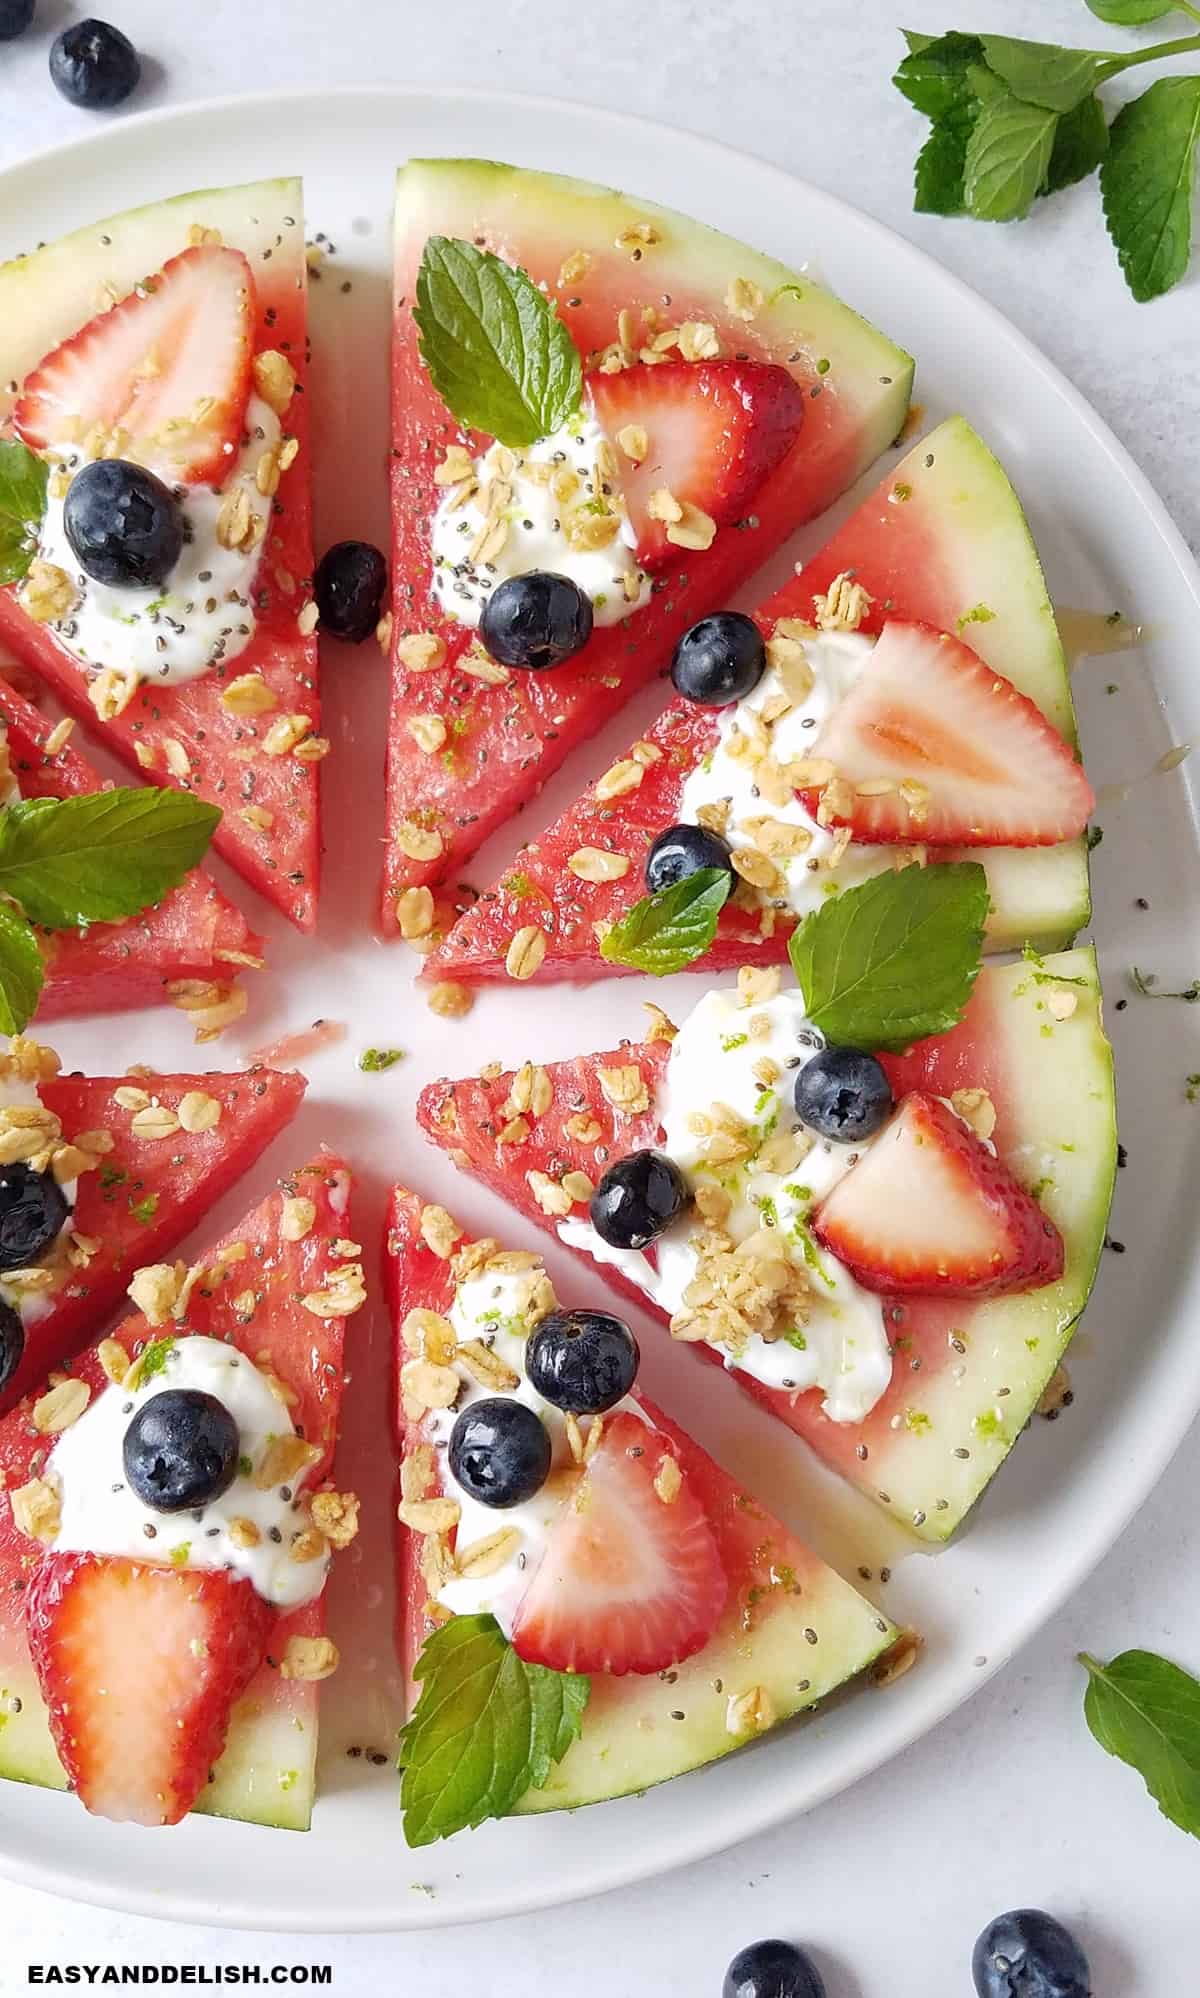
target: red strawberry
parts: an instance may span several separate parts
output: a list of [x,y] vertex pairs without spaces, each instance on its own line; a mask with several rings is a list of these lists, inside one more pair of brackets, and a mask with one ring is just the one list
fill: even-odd
[[1056,1281],[1063,1272],[1064,1248],[1058,1229],[1002,1162],[954,1111],[933,1096],[917,1090],[905,1096],[884,1130],[817,1209],[813,1223],[815,1236],[870,1291],[946,1297],[991,1295],[1026,1290]]
[[[1033,846],[1054,844],[1080,835],[1094,805],[1094,794],[1071,749],[1030,700],[986,664],[961,640],[920,623],[888,622],[869,659],[813,745],[813,755],[829,762],[848,790],[825,796],[829,821],[851,827],[856,840],[875,843],[919,841],[935,844]],[[805,799],[815,812],[822,794],[812,792]],[[880,793],[857,787],[891,784]]]
[[[803,395],[788,370],[773,364],[724,360],[692,363],[680,360],[653,366],[642,363],[615,374],[591,373],[586,381],[597,419],[617,445],[623,494],[637,536],[638,560],[649,567],[680,556],[682,549],[667,538],[667,523],[650,517],[650,495],[665,489],[678,503],[699,509],[722,527],[742,517],[754,495],[787,454],[798,434],[804,410]],[[634,464],[619,444],[620,433],[630,427],[645,432],[648,448],[644,461]]]
[[86,438],[93,429],[125,432],[130,441],[117,454],[136,457],[175,481],[221,484],[239,444],[250,390],[256,298],[253,277],[245,255],[225,247],[204,244],[184,251],[117,305],[100,314],[42,360],[24,384],[14,410],[15,425],[24,442],[35,450]]
[[626,1412],[608,1420],[599,1449],[553,1527],[544,1556],[520,1604],[513,1632],[513,1647],[524,1660],[567,1672],[652,1673],[684,1660],[703,1647],[719,1620],[728,1589],[718,1548],[699,1500],[679,1478],[668,1437]]
[[177,1823],[194,1804],[222,1750],[231,1710],[261,1663],[277,1612],[246,1582],[219,1572],[191,1572],[80,1553],[47,1555],[34,1575],[25,1601],[29,1641],[57,1749],[72,1786],[89,1810],[113,1820],[153,1825]]

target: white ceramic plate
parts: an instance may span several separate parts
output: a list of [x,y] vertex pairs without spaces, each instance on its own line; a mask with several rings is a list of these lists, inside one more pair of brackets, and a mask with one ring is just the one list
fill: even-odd
[[[0,1784],[0,1869],[27,1884],[144,1914],[289,1931],[399,1929],[506,1915],[615,1887],[723,1848],[843,1789],[932,1726],[1010,1657],[1100,1558],[1158,1477],[1200,1403],[1194,1196],[1200,1111],[1184,1105],[1183,1079],[1200,1061],[1192,1009],[1126,998],[1130,962],[1192,977],[1200,884],[1187,770],[1153,775],[1160,753],[1200,731],[1200,683],[1193,672],[1200,584],[1185,547],[1132,462],[1069,385],[995,312],[938,266],[860,213],[762,163],[686,134],[573,105],[461,92],[372,91],[245,98],[134,119],[0,176],[0,255],[133,204],[193,187],[303,170],[309,233],[323,231],[337,249],[313,298],[319,545],[352,533],[384,543],[390,182],[408,154],[479,154],[611,181],[685,209],[818,274],[919,356],[918,394],[928,424],[961,409],[995,447],[1024,495],[1057,601],[1151,622],[1141,651],[1084,665],[1077,684],[1089,770],[1102,793],[1096,915],[1119,1067],[1128,1169],[1119,1184],[1113,1229],[1129,1252],[1110,1256],[1071,1361],[1078,1400],[1068,1419],[1026,1437],[954,1549],[931,1559],[825,1474],[726,1380],[649,1337],[646,1386],[843,1572],[892,1566],[884,1606],[929,1639],[921,1667],[885,1694],[862,1690],[791,1730],[643,1797],[564,1816],[492,1826],[415,1855],[402,1843],[394,1772],[346,1749],[390,1750],[399,1715],[391,1622],[387,1331],[381,1315],[356,1320],[342,1475],[365,1496],[374,1526],[339,1565],[330,1612],[345,1664],[323,1694],[320,1800],[308,1837],[198,1819],[159,1835],[90,1820],[70,1798]],[[268,916],[272,971],[256,979],[245,1033],[218,1044],[221,1065],[320,1015],[347,1022],[347,1040],[309,1063],[312,1087],[300,1125],[212,1220],[211,1234],[322,1134],[346,1148],[361,1169],[360,1236],[377,1242],[385,1186],[400,1175],[457,1208],[477,1231],[506,1232],[507,1217],[416,1137],[411,1105],[425,1080],[497,1057],[566,1056],[639,1031],[641,991],[633,980],[563,998],[561,989],[487,992],[466,1024],[437,1021],[410,989],[412,958],[373,939],[386,673],[377,650],[326,647],[323,674],[334,752],[326,766],[328,855],[319,941],[303,942]],[[54,1038],[69,1062],[95,1070],[187,1063],[179,1016],[150,1014],[60,1030]],[[498,836],[472,871],[479,880],[607,760],[604,740],[575,759],[523,821]],[[363,1046],[400,1042],[410,1058],[387,1076],[363,1077],[354,1064]],[[695,981],[678,979],[665,1002],[685,1006]],[[552,1256],[574,1298],[582,1278]],[[614,747],[631,733],[628,715],[608,733]],[[811,529],[787,559],[824,538]]]

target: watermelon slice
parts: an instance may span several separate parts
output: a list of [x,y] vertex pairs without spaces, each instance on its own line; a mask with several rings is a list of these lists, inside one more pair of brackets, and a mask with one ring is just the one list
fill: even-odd
[[[306,736],[320,745],[316,639],[310,628],[312,557],[306,366],[306,268],[300,182],[280,180],[180,196],[100,222],[0,267],[0,436],[22,420],[36,442],[46,421],[46,386],[38,365],[86,326],[90,333],[53,370],[59,402],[76,406],[94,371],[127,362],[128,338],[107,306],[136,293],[134,305],[155,305],[139,295],[147,277],[192,250],[240,252],[237,268],[251,272],[254,356],[282,354],[298,379],[290,404],[279,391],[284,429],[301,447],[275,492],[269,536],[255,579],[255,633],[244,651],[193,680],[169,686],[142,684],[122,712],[101,722],[89,696],[90,676],[47,625],[25,615],[15,586],[0,592],[0,638],[20,661],[43,677],[124,763],[155,782],[180,784],[224,809],[214,844],[241,876],[304,930],[315,922],[319,858],[318,775],[311,751],[270,753],[263,747],[269,730],[284,717],[303,717]],[[185,323],[165,329],[166,352],[188,387],[199,361],[188,343],[187,315],[218,309],[219,274],[188,282],[181,312]],[[222,699],[227,684],[260,673],[274,699],[268,709]],[[84,414],[110,406],[97,389]],[[20,402],[22,386],[33,375],[36,394]],[[203,452],[182,473],[206,469]],[[221,383],[215,413],[226,410]]]
[[[951,1034],[921,1043],[904,1057],[883,1057],[897,1096],[916,1088],[944,1098],[961,1089],[985,1089],[996,1109],[994,1140],[1002,1160],[1037,1199],[1063,1236],[1066,1264],[1061,1279],[1040,1289],[988,1301],[897,1299],[884,1313],[895,1330],[892,1384],[862,1424],[833,1423],[822,1412],[820,1391],[794,1395],[737,1373],[738,1382],[852,1482],[927,1539],[944,1540],[959,1525],[1022,1431],[1062,1357],[1092,1285],[1102,1245],[1115,1171],[1116,1147],[1111,1051],[1103,1035],[1094,952],[1083,948],[1042,961],[983,969],[964,1019]],[[656,1099],[670,1047],[661,1040],[546,1067],[554,1098],[541,1117],[525,1117],[529,1135],[513,1143],[507,1102],[512,1076],[436,1083],[421,1093],[418,1115],[428,1136],[540,1226],[557,1229],[534,1192],[576,1170],[596,1179],[614,1158],[660,1141]],[[637,1069],[646,1089],[630,1088],[631,1109],[613,1109],[601,1072],[605,1067]],[[604,1274],[645,1303],[644,1293],[608,1267]],[[702,1345],[694,1349],[720,1364],[722,1356]]]
[[[172,1000],[172,987],[189,980],[220,987],[218,997],[227,995],[242,967],[262,963],[263,941],[205,871],[196,869],[156,907],[121,925],[95,925],[85,932],[63,931],[45,934],[46,979],[37,1015],[40,1021],[70,1014],[127,1011]],[[56,725],[0,678],[0,721],[6,736],[10,771],[22,798],[74,796],[102,789],[104,780],[72,743],[48,750]]]
[[[687,218],[582,182],[483,161],[412,161],[400,172],[397,190],[392,475],[394,627],[392,715],[388,751],[388,840],[382,918],[385,931],[396,931],[396,894],[450,876],[494,828],[520,809],[568,754],[665,665],[676,637],[770,555],[794,527],[824,510],[899,433],[913,377],[911,360],[815,283]],[[461,669],[475,628],[437,614],[430,592],[431,522],[443,493],[434,474],[449,445],[477,453],[488,441],[458,428],[435,393],[420,354],[412,309],[416,276],[426,241],[433,234],[464,238],[522,266],[547,288],[585,361],[612,348],[621,326],[641,328],[643,308],[653,308],[657,326],[712,328],[726,355],[787,366],[806,396],[799,437],[735,526],[721,529],[707,551],[670,549],[650,603],[627,620],[597,629],[579,656],[548,673],[514,673],[505,685],[491,685]],[[448,655],[434,670],[414,671],[405,661],[414,634],[444,640]],[[410,730],[424,716],[440,718],[442,728]],[[673,457],[687,458],[674,436],[679,414],[672,406]],[[674,380],[683,364],[672,357],[664,370]]]
[[[699,1500],[717,1545],[729,1588],[719,1623],[701,1650],[669,1673],[595,1674],[581,1734],[541,1788],[528,1793],[516,1808],[523,1813],[574,1807],[635,1792],[718,1758],[776,1722],[805,1710],[868,1666],[899,1634],[882,1615],[720,1470],[695,1443],[644,1397],[635,1396],[645,1418],[668,1438],[687,1492]],[[423,1203],[411,1190],[395,1189],[388,1217],[386,1278],[397,1338],[398,1370],[410,1356],[403,1326],[410,1310],[447,1311],[456,1287],[449,1263],[433,1253],[422,1233]],[[398,1646],[410,1677],[425,1638],[438,1621],[427,1614],[428,1584],[422,1576],[418,1536],[402,1526],[399,1531]],[[407,1414],[398,1394],[397,1425],[400,1449],[411,1465],[426,1436],[429,1417]]]
[[[40,1315],[26,1323],[24,1351],[0,1394],[0,1410],[8,1408],[55,1365],[65,1361],[119,1308],[135,1269],[163,1259],[255,1161],[298,1111],[307,1086],[303,1076],[261,1068],[234,1074],[209,1073],[100,1078],[53,1073],[57,1058],[29,1041],[17,1041],[8,1060],[19,1071],[36,1075],[38,1063],[48,1078],[35,1083],[41,1104],[59,1121],[64,1142],[97,1135],[96,1165],[80,1173],[70,1231],[88,1245],[62,1268],[60,1287],[36,1296]],[[162,1110],[161,1120],[140,1115],[146,1108]]]
[[[856,577],[874,599],[862,628],[877,632],[889,614],[919,620],[963,637],[975,653],[1032,700],[1069,743],[1074,743],[1074,718],[1066,662],[1043,578],[1019,501],[997,460],[964,421],[953,418],[916,445],[813,560],[755,613],[766,637],[783,617],[812,622],[814,597],[845,571]],[[515,930],[533,924],[548,938],[537,978],[588,981],[627,969],[600,956],[596,928],[619,920],[645,892],[644,858],[656,835],[678,821],[685,778],[717,744],[720,712],[676,698],[644,735],[658,759],[646,761],[638,788],[604,801],[590,790],[527,846],[425,960],[424,976],[470,983],[504,977],[507,947]],[[974,848],[970,855],[986,866],[992,903],[987,944],[996,951],[1032,942],[1038,949],[1060,949],[1089,920],[1090,904],[1086,843],[1072,840],[1042,849]],[[713,947],[692,969],[784,962],[792,921],[781,912],[769,937],[761,935],[761,911],[728,904]],[[569,865],[572,856],[596,853],[628,859],[628,870],[616,880],[591,878]],[[965,853],[949,847],[929,858],[962,859]]]
[[[292,1423],[323,1452],[306,1485],[312,1491],[329,1483],[343,1381],[343,1317],[315,1315],[301,1301],[326,1287],[333,1272],[346,1266],[351,1175],[341,1158],[324,1150],[273,1193],[204,1258],[210,1266],[234,1245],[245,1245],[246,1254],[226,1264],[219,1282],[193,1287],[177,1335],[200,1334],[228,1341],[273,1373],[294,1396]],[[195,1809],[294,1830],[308,1828],[313,1802],[317,1737],[317,1683],[283,1676],[278,1668],[291,1637],[318,1638],[324,1630],[323,1598],[275,1620],[267,1658],[234,1710],[224,1751]],[[6,1503],[0,1515],[0,1776],[59,1790],[67,1787],[28,1650],[23,1602],[37,1546],[18,1529]],[[32,1424],[32,1396],[0,1422],[0,1461],[5,1489],[11,1493],[37,1474],[46,1454],[46,1440]],[[166,1332],[135,1313],[114,1334],[130,1355]],[[308,1200],[314,1209],[312,1225],[300,1241],[281,1225],[285,1198]],[[70,1370],[96,1393],[107,1384],[97,1348],[88,1350]],[[248,1287],[257,1298],[251,1315],[244,1299]]]

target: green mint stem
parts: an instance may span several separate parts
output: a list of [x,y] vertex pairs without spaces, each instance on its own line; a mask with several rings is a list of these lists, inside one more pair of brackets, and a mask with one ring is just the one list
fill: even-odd
[[[1129,68],[1200,50],[1200,33],[1161,43],[1133,53],[1121,58],[1111,73],[1116,74]],[[1181,9],[1200,21],[1200,10],[1189,4]]]

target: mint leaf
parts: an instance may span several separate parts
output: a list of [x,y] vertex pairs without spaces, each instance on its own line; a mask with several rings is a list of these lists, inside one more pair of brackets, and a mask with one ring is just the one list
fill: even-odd
[[1090,1675],[1083,1708],[1088,1726],[1101,1747],[1139,1772],[1164,1816],[1194,1837],[1200,1837],[1200,1680],[1156,1653],[1129,1649],[1106,1665],[1084,1652],[1079,1659]]
[[962,1016],[978,973],[988,896],[985,872],[977,862],[905,867],[900,873],[883,873],[825,903],[794,931],[788,950],[809,1018],[831,1043],[873,1051],[901,1049],[924,1037],[949,1031]]
[[962,213],[966,205],[965,180],[968,143],[978,114],[978,102],[972,97],[965,97],[936,119],[916,162],[914,204],[915,211],[950,215]]
[[64,799],[40,798],[16,803],[0,814],[0,892],[16,900],[30,920],[45,927],[66,928],[82,923],[119,921],[162,899],[202,859],[221,816],[220,810],[182,791],[150,788],[103,791]]
[[1070,112],[1095,92],[1098,86],[1125,66],[1125,58],[1117,54],[1069,48],[985,33],[981,38],[987,67],[1023,102],[1060,113]]
[[1200,129],[1200,76],[1163,78],[1121,110],[1111,126],[1109,150],[1101,170],[1101,188],[1106,222],[1126,281],[1136,300],[1144,303],[1168,291],[1185,275],[1190,255],[1195,158]]
[[895,85],[917,109],[936,121],[972,94],[967,80],[969,70],[983,61],[983,46],[979,36],[951,32],[935,38],[906,34],[910,53],[900,64],[892,78]]
[[981,103],[967,143],[964,177],[964,201],[969,212],[979,219],[1001,222],[1019,219],[1028,213],[1048,173],[1058,119],[1055,112],[1021,101],[987,69],[978,66],[969,73],[972,86]]
[[400,1736],[401,1799],[407,1845],[422,1846],[489,1819],[508,1815],[527,1789],[539,1787],[579,1733],[591,1688],[588,1678],[523,1663],[490,1615],[458,1616],[427,1638],[414,1672],[422,1687],[416,1708]]
[[44,967],[37,940],[29,923],[6,903],[0,902],[0,1031],[10,1035],[22,1032],[36,1010],[44,977]]
[[25,577],[36,549],[38,528],[45,510],[49,467],[20,441],[0,441],[0,587],[12,584]]
[[459,420],[511,447],[525,446],[558,430],[582,404],[582,373],[579,353],[551,303],[525,273],[459,239],[434,236],[427,240],[417,278],[415,315],[422,355],[436,390]]
[[733,887],[731,875],[724,869],[706,868],[637,902],[605,935],[599,948],[606,961],[623,964],[656,975],[666,975],[684,968],[711,947],[721,911]]
[[1086,178],[1100,165],[1108,149],[1108,128],[1103,107],[1098,97],[1091,96],[1059,119],[1047,174],[1041,193],[1049,194],[1073,185]]
[[1178,10],[1178,0],[1084,0],[1090,11],[1103,21],[1117,25],[1136,26],[1154,22]]

